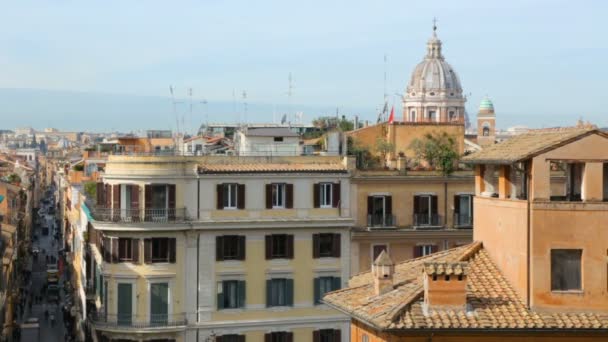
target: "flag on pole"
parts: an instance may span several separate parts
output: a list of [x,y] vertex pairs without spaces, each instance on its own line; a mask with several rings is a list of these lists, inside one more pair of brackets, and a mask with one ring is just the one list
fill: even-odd
[[389,118],[388,123],[391,124],[394,122],[394,105],[391,109],[390,115]]

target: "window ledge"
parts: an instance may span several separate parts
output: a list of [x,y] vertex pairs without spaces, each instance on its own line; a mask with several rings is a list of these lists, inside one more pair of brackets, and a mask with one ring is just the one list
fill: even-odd
[[216,310],[217,312],[233,314],[243,313],[246,311],[245,308],[226,308],[222,309],[218,309]]
[[288,311],[294,308],[291,306],[269,306],[271,307],[267,307],[267,310],[274,312],[281,312]]
[[321,257],[317,259],[319,263],[324,264],[328,264],[332,263],[337,262],[341,259],[340,258],[332,257]]
[[284,266],[289,265],[289,264],[292,259],[282,258],[274,258],[269,260],[269,263],[274,266]]
[[581,290],[552,290],[551,293],[553,294],[557,294],[561,295],[564,294],[579,295],[583,295],[585,291]]
[[244,265],[244,261],[240,260],[225,260],[221,261],[215,261],[221,265],[226,266],[230,266],[234,267],[238,266],[242,266]]

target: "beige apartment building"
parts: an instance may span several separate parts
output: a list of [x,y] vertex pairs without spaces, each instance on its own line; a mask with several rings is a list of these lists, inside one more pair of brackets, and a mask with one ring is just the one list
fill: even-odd
[[160,156],[109,156],[102,182],[98,184],[96,205],[90,204],[93,220],[89,228],[91,285],[89,290],[96,309],[88,316],[97,341],[208,341],[311,341],[316,338],[348,341],[348,317],[320,303],[323,293],[343,287],[349,278],[350,230],[352,223],[349,200],[351,161],[337,157],[240,157],[218,156],[190,157]]

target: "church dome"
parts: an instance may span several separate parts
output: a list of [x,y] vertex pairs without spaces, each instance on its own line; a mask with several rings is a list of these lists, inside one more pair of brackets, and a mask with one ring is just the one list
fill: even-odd
[[480,103],[479,108],[479,113],[493,113],[494,111],[494,107],[492,102],[488,97],[484,97]]
[[458,76],[449,63],[446,62],[441,51],[442,45],[441,41],[437,38],[435,30],[432,37],[427,43],[427,53],[423,61],[417,65],[413,72],[407,87],[408,95],[414,97],[416,92],[435,91],[445,91],[450,96],[461,95],[462,89]]

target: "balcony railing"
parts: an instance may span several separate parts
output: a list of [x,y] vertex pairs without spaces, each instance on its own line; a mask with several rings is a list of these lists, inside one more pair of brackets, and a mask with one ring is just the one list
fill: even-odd
[[367,219],[367,223],[368,227],[376,228],[380,228],[384,227],[386,228],[391,227],[395,227],[396,225],[396,220],[395,215],[387,214],[389,215],[368,215]]
[[176,222],[189,221],[190,219],[186,208],[173,208],[145,209],[117,209],[98,207],[91,212],[93,220],[105,222],[132,223],[146,222],[157,223]]
[[143,329],[174,328],[187,326],[186,313],[172,314],[154,314],[142,316],[127,314],[116,314],[110,315],[103,312],[98,312],[96,313],[91,313],[89,318],[94,325],[98,328],[106,327],[111,328],[119,328],[139,330]]
[[471,215],[455,214],[454,215],[454,227],[461,228],[472,228],[473,224],[473,218]]
[[413,219],[413,224],[415,228],[423,228],[432,227],[434,228],[441,227],[442,223],[442,217],[438,214],[431,214],[425,213],[423,214],[414,214]]

